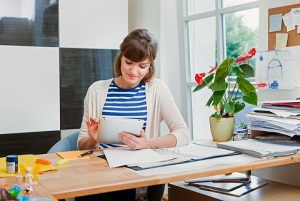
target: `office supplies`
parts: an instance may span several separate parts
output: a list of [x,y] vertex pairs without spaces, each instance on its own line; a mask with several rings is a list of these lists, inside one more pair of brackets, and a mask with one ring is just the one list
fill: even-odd
[[[18,158],[19,166],[22,165],[26,167],[31,166],[29,167],[33,167],[36,166],[36,162],[37,156],[29,154],[27,155],[19,155]],[[11,177],[16,176],[17,172],[16,174],[10,174],[6,173],[6,161],[5,157],[1,157],[3,158],[0,158],[0,177]],[[39,172],[44,172],[53,170],[57,170],[57,168],[51,165],[42,165],[39,170]]]
[[59,166],[61,166],[67,164],[69,161],[69,159],[65,158],[63,159],[62,159],[56,162],[58,163],[55,163]]
[[137,136],[139,136],[141,131],[143,127],[144,122],[143,120],[131,119],[111,118],[102,118],[100,121],[101,127],[101,131],[98,133],[97,140],[99,143],[116,144],[123,144],[121,140],[119,139],[118,134],[121,132],[127,132]]
[[88,151],[81,154],[80,153],[80,157],[83,157],[88,155],[93,154],[94,150],[90,150]]
[[272,157],[289,155],[296,154],[298,151],[300,147],[293,147],[285,145],[274,144],[261,142],[253,139],[249,139],[247,140],[235,141],[221,142],[217,144],[218,147],[231,150],[236,151],[247,154],[257,157]]
[[13,174],[18,172],[18,156],[16,155],[10,155],[6,156],[6,172],[9,174]]
[[37,160],[36,158],[36,163],[39,164],[46,165],[50,165],[51,163],[51,161],[50,160],[38,158]]
[[81,156],[82,151],[76,150],[77,151],[73,151],[59,152],[55,153],[62,158],[72,159],[76,159],[80,158],[80,154]]

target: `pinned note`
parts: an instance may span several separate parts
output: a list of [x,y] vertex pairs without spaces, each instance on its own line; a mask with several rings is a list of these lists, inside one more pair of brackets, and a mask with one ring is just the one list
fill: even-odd
[[286,48],[287,44],[288,37],[288,33],[276,33],[276,45],[275,49],[278,50],[282,50]]
[[280,13],[281,14],[270,15],[269,18],[269,32],[272,32],[281,31],[282,27],[282,14]]
[[287,32],[291,31],[295,29],[295,26],[292,13],[290,12],[286,13],[283,17],[283,20],[285,25],[287,28]]

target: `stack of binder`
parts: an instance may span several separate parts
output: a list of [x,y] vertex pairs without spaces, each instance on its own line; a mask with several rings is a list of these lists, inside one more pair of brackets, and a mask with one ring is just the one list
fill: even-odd
[[266,102],[262,103],[260,107],[254,108],[253,112],[247,115],[249,124],[248,128],[251,130],[262,131],[283,134],[291,137],[296,136],[300,136],[300,101],[275,101],[271,102]]

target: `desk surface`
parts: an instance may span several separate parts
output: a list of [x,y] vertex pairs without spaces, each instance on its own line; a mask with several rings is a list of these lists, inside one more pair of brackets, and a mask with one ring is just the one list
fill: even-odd
[[[239,155],[244,160],[242,164],[235,163],[229,164],[230,158],[224,159],[228,163],[214,165],[214,162],[219,159],[210,159],[211,166],[202,168],[183,168],[176,172],[166,173],[149,176],[142,176],[131,170],[126,168],[110,168],[105,160],[95,157],[87,159],[79,159],[71,160],[69,164],[61,168],[57,172],[51,173],[47,173],[40,176],[40,181],[55,198],[60,199],[86,195],[120,190],[165,183],[180,181],[187,179],[223,174],[239,171],[243,171],[290,164],[296,162],[300,162],[300,156],[291,156],[269,159],[257,159],[247,156]],[[60,159],[56,154],[49,154],[47,155],[42,155],[42,157],[52,160],[53,163]],[[201,163],[197,162],[197,167],[201,167]]]

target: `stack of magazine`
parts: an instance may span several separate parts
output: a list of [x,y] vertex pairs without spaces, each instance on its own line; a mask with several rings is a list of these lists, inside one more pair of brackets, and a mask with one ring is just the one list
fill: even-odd
[[248,127],[251,130],[263,131],[277,133],[286,135],[291,137],[296,136],[300,136],[300,101],[298,100],[296,101],[278,101],[264,102],[258,107],[253,109],[251,113],[247,115],[249,124]]

